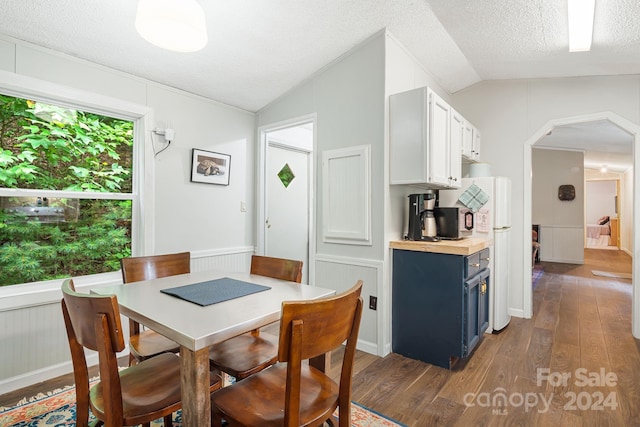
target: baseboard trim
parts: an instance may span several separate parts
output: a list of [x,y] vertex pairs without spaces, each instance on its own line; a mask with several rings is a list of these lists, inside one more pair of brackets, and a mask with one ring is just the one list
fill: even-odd
[[508,310],[508,314],[511,316],[521,318],[526,318],[526,316],[524,314],[524,310],[520,309],[509,308]]

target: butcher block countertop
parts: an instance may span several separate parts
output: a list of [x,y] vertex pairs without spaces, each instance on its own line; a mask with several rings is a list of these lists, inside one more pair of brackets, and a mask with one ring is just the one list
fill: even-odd
[[393,249],[438,253],[457,255],[470,255],[488,247],[492,245],[492,240],[488,239],[471,237],[472,238],[464,238],[460,240],[442,240],[437,242],[419,241],[404,240],[398,241],[391,241],[389,246]]

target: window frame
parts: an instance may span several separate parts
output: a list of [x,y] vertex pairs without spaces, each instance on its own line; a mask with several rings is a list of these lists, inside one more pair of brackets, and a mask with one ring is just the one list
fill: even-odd
[[[17,197],[34,194],[64,196],[73,198],[128,199],[132,200],[132,254],[137,255],[151,252],[153,245],[154,228],[153,207],[154,202],[153,193],[153,151],[148,130],[152,129],[153,111],[149,107],[118,99],[0,70],[0,92],[6,95],[29,99],[134,122],[132,193],[93,193],[65,192],[48,190],[12,189],[0,188],[0,196]],[[0,287],[0,311],[50,302],[52,298],[59,298],[62,279],[55,279],[46,281],[29,283]],[[121,274],[117,272],[109,272],[73,278],[77,287],[111,284],[121,280]]]

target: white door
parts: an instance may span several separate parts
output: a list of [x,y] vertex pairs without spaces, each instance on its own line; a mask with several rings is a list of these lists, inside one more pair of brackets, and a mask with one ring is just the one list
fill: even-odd
[[265,255],[274,257],[303,260],[303,283],[308,283],[309,243],[309,165],[310,153],[293,148],[268,142],[266,175],[267,187],[265,215]]

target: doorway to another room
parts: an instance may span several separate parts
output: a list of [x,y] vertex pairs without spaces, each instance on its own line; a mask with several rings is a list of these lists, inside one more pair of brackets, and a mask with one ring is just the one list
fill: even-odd
[[[532,221],[533,212],[536,207],[533,201],[534,188],[536,181],[534,170],[534,158],[538,148],[555,149],[558,156],[548,157],[554,159],[560,155],[576,151],[584,153],[584,167],[575,162],[570,166],[565,162],[556,169],[561,172],[564,167],[565,173],[555,184],[556,196],[565,203],[571,203],[573,198],[561,198],[559,192],[571,176],[576,175],[572,180],[574,184],[577,204],[584,206],[579,196],[589,178],[587,174],[583,182],[580,178],[583,167],[586,172],[588,160],[598,164],[590,169],[599,169],[603,162],[614,159],[619,156],[629,158],[629,169],[622,171],[619,178],[620,186],[617,193],[617,206],[618,230],[616,234],[619,251],[604,251],[585,249],[582,243],[586,236],[585,223],[575,219],[587,217],[583,211],[571,211],[550,227],[552,240],[545,239],[545,230],[541,233],[542,257],[556,254],[564,256],[569,253],[576,258],[583,258],[578,262],[570,262],[566,265],[586,264],[586,258],[592,258],[595,252],[600,252],[605,259],[614,254],[624,255],[630,260],[632,273],[625,271],[619,274],[631,281],[629,291],[631,298],[631,328],[634,337],[640,338],[640,294],[636,277],[640,268],[640,259],[632,256],[634,249],[638,247],[640,234],[637,229],[640,212],[634,209],[634,201],[639,198],[640,186],[638,175],[632,172],[640,165],[640,158],[635,153],[635,149],[640,143],[640,127],[633,123],[611,112],[603,112],[594,114],[551,120],[541,127],[525,142],[523,175],[524,179],[524,237],[528,240],[531,232],[529,228],[539,220]],[[547,138],[562,131],[582,128],[596,130],[603,127],[619,131],[623,137],[623,144],[614,147],[610,139],[599,138],[602,143],[594,148],[586,142],[587,133],[578,138],[572,138],[573,143],[550,145]],[[531,317],[534,308],[530,272],[525,268],[525,282],[523,283],[524,317]],[[526,245],[524,255],[525,266],[535,263],[531,256],[531,249]],[[596,153],[593,159],[589,159],[589,147]],[[558,212],[552,212],[553,218],[558,219]],[[553,262],[566,263],[566,261],[552,259]],[[573,219],[569,227],[568,217]],[[553,193],[545,193],[549,196],[553,197]],[[614,266],[604,262],[609,268]],[[598,276],[592,271],[592,276]],[[605,159],[603,154],[610,157]]]
[[589,249],[608,250],[619,250],[620,245],[619,232],[621,226],[618,211],[619,190],[620,186],[619,180],[602,179],[600,180],[592,180],[588,179],[589,170],[584,172],[587,177],[585,192],[585,248]]
[[312,206],[313,196],[313,157],[315,116],[263,127],[259,132],[260,141],[258,223],[258,244],[257,253],[266,256],[299,260],[303,261],[303,272],[302,283],[310,283],[313,276],[313,240],[312,236],[313,212]]

